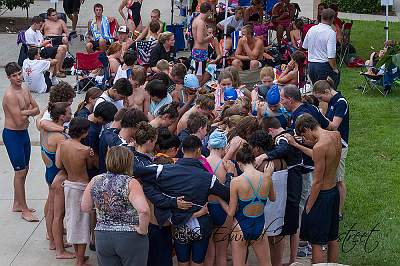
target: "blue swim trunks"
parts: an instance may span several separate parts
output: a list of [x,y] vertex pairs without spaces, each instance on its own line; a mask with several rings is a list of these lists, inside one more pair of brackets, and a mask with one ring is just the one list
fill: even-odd
[[18,171],[26,169],[28,167],[30,158],[31,150],[31,145],[29,135],[27,129],[23,130],[12,130],[4,128],[2,133],[3,141],[5,146],[11,163],[15,171]]
[[203,62],[208,60],[208,50],[193,49],[192,52],[192,59],[198,62]]
[[193,49],[192,52],[192,57],[191,66],[194,70],[194,74],[198,76],[202,76],[206,71],[207,62],[208,58],[208,51],[206,50]]

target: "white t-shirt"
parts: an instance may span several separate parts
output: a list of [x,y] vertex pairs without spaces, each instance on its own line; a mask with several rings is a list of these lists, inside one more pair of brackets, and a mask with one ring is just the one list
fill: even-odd
[[30,60],[29,58],[24,60],[22,70],[23,68],[23,74],[24,80],[28,87],[30,91],[38,93],[45,93],[47,89],[47,86],[45,81],[44,72],[48,71],[50,67],[50,61],[46,60],[36,60],[38,59]]
[[336,32],[332,30],[331,26],[321,23],[317,25],[310,28],[305,37],[303,44],[303,48],[308,49],[308,61],[316,63],[326,63],[330,59],[336,58]]
[[105,91],[97,100],[95,104],[94,109],[95,110],[98,104],[105,101],[113,103],[117,108],[119,110],[123,108],[124,106],[123,100],[120,100],[116,101],[110,97],[109,96],[107,93],[107,91]]
[[227,25],[228,28],[230,26],[235,28],[235,32],[236,31],[240,30],[243,26],[243,19],[237,20],[236,21],[235,15],[231,15],[233,16],[228,17],[222,21],[217,24],[219,24],[223,26]]
[[26,29],[25,36],[26,44],[29,45],[41,46],[42,43],[44,39],[42,34],[39,30],[35,31],[30,27],[27,31]]
[[115,84],[118,79],[123,78],[127,78],[127,70],[122,68],[121,64],[118,68],[117,72],[114,79],[113,84]]

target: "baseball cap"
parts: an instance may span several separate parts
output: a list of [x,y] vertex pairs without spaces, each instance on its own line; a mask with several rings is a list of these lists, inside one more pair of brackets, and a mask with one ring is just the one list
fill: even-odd
[[275,83],[269,90],[267,93],[267,103],[270,105],[275,105],[279,103],[280,101],[280,93],[279,88]]
[[129,28],[128,30],[127,26],[123,25],[124,26],[120,26],[118,30],[118,32],[124,33],[128,33],[129,32]]
[[192,74],[186,74],[184,78],[184,87],[190,89],[197,89],[201,86],[200,85],[199,81],[196,75]]
[[233,101],[237,100],[238,96],[238,95],[235,88],[231,87],[228,87],[224,89],[224,101]]

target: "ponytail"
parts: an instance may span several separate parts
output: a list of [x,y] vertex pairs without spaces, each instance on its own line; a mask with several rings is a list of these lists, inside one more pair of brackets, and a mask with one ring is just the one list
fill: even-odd
[[75,113],[75,114],[82,110],[89,102],[90,99],[94,99],[100,97],[103,92],[102,90],[96,87],[92,87],[87,90],[84,101],[83,101],[80,103],[79,104]]

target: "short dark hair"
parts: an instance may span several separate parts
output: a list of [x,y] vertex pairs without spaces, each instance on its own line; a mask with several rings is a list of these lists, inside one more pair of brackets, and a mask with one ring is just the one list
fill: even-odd
[[161,15],[161,13],[159,9],[154,9],[150,12],[155,13],[159,16]]
[[104,8],[102,4],[98,3],[96,3],[93,8],[94,11],[96,8],[102,8],[100,9],[104,10]]
[[137,128],[135,135],[135,139],[137,144],[140,145],[142,145],[146,143],[147,141],[152,140],[152,141],[156,139],[158,134],[157,129],[155,128],[147,122],[145,121],[143,121],[139,123],[138,124],[136,128]]
[[150,79],[150,81],[154,80],[158,80],[162,81],[165,86],[168,86],[169,84],[170,79],[169,78],[168,74],[164,73],[165,72],[161,72],[159,73],[155,73]]
[[58,83],[58,84],[51,87],[49,97],[49,102],[67,102],[74,98],[76,95],[76,93],[74,89],[69,83],[62,81]]
[[259,124],[257,118],[249,116],[246,116],[241,119],[236,126],[236,132],[238,136],[245,140],[247,140],[250,135],[251,134],[257,130],[259,129]]
[[54,12],[58,12],[53,8],[49,8],[47,11],[47,15],[48,17]]
[[170,120],[171,119],[174,119],[179,117],[178,106],[179,108],[179,103],[175,102],[170,102],[172,103],[163,106],[157,111],[158,116],[165,115],[165,114],[169,115]]
[[146,121],[147,123],[148,119],[146,115],[145,115],[143,111],[136,109],[129,109],[123,116],[121,122],[121,128],[136,128],[139,123],[143,121]]
[[100,117],[103,119],[104,123],[109,123],[113,121],[114,119],[114,117],[118,110],[116,106],[112,103],[111,102],[103,101],[97,105],[93,113],[95,117]]
[[202,147],[202,143],[201,141],[198,137],[193,135],[188,135],[182,142],[182,147],[183,153],[188,152],[193,152]]
[[290,85],[286,85],[282,88],[285,97],[289,97],[296,101],[297,102],[301,102],[301,93],[297,86],[296,85],[288,84]]
[[279,120],[275,117],[264,117],[261,122],[261,126],[264,131],[268,132],[268,129],[272,128],[275,129],[279,129],[281,126],[281,124]]
[[186,66],[182,63],[178,63],[174,65],[171,70],[171,76],[175,76],[181,80],[182,81],[183,81],[186,74],[187,74],[187,70]]
[[261,130],[258,130],[249,136],[248,141],[249,145],[254,148],[257,147],[261,148],[264,152],[265,152],[269,151],[273,149],[273,144],[274,144],[271,136],[265,132]]
[[161,28],[160,23],[155,21],[151,21],[149,25],[149,28],[150,32],[155,33],[157,33],[160,29]]
[[332,21],[334,18],[336,14],[336,12],[331,8],[328,8],[324,9],[321,13],[321,20],[326,21]]
[[194,134],[198,132],[199,129],[204,127],[208,125],[207,124],[208,120],[206,116],[196,113],[191,113],[188,118],[187,124],[187,128],[188,128],[190,134]]
[[136,54],[130,51],[127,51],[123,56],[123,60],[126,65],[128,66],[132,66],[134,65],[136,60],[137,60],[137,58]]
[[22,70],[20,66],[19,67],[18,63],[14,62],[9,62],[11,63],[7,63],[6,67],[5,65],[5,70],[6,74],[8,77],[11,76],[11,75],[21,71]]
[[239,162],[245,164],[250,164],[254,162],[255,161],[255,157],[249,144],[245,143],[243,145],[238,151],[236,155],[236,159],[238,163]]
[[114,116],[114,121],[120,121],[118,122],[122,121],[122,119],[125,114],[129,109],[124,107],[125,108],[122,108],[119,110],[117,112]]
[[131,96],[133,91],[132,86],[128,79],[126,78],[121,78],[117,80],[113,86],[112,89],[116,90],[118,94],[128,97]]
[[31,25],[36,24],[38,24],[44,22],[44,19],[42,17],[38,16],[33,16],[35,17],[32,17],[31,21]]
[[66,114],[66,110],[70,105],[70,103],[62,102],[59,102],[55,103],[49,103],[48,107],[48,111],[52,120],[57,122],[61,115],[65,115]]
[[210,4],[211,3],[205,2],[203,2],[200,6],[200,13],[205,14],[211,10],[212,8]]
[[306,58],[305,54],[301,51],[298,50],[294,52],[291,56],[291,57],[297,64],[302,65],[304,64]]
[[75,139],[80,137],[86,133],[87,133],[90,126],[89,120],[88,120],[85,118],[80,117],[76,117],[72,119],[69,125],[69,131],[68,133],[71,138],[75,138]]
[[158,131],[158,136],[156,145],[159,151],[163,152],[171,148],[177,148],[179,147],[181,143],[180,139],[176,135],[171,133],[168,129],[169,128],[159,128]]
[[30,60],[34,60],[36,55],[39,53],[39,49],[36,47],[30,47],[28,50],[27,54],[29,59]]
[[315,118],[310,114],[306,113],[305,113],[301,115],[296,119],[295,126],[296,134],[299,135],[303,134],[305,132],[305,128],[306,129],[314,130],[317,126],[318,128],[319,124]]
[[146,86],[146,90],[152,98],[153,97],[157,97],[161,99],[167,97],[168,91],[167,92],[167,87],[163,81],[157,79],[150,81]]

